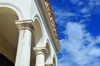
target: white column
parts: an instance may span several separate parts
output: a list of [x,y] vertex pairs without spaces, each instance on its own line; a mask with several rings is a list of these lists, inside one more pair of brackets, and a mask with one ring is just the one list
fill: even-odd
[[45,54],[47,54],[47,49],[45,48],[36,47],[32,49],[34,50],[36,54],[35,53],[36,57],[36,66],[46,66],[44,65],[45,59]]
[[30,56],[31,52],[30,54],[31,50],[31,42],[32,30],[33,26],[31,21],[26,21],[28,22],[16,22],[16,24],[19,29],[19,39],[18,43],[17,54],[16,59],[15,66],[30,66]]

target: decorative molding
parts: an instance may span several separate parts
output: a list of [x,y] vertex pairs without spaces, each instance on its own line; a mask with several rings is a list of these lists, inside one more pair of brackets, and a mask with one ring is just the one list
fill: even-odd
[[34,47],[33,49],[36,54],[34,55],[44,54],[44,55],[48,53],[48,52],[47,48],[43,47]]
[[[56,50],[58,49],[54,46],[56,46],[54,40],[53,42],[52,38],[50,34],[52,33],[50,33],[48,28],[47,27],[46,23],[44,23],[44,25],[46,29],[48,35],[50,39],[52,45],[55,50]],[[40,13],[41,18],[43,21],[44,22],[45,22],[45,18],[43,16],[41,8],[40,8],[38,0],[36,0],[35,0],[37,7]],[[54,41],[54,45],[53,43]],[[40,1],[42,0],[39,0]]]
[[[45,23],[48,23],[44,25],[46,26],[46,28],[48,27],[46,25],[49,24],[50,25],[48,25],[49,29],[47,29],[47,31],[49,35],[50,39],[51,40],[53,44],[52,44],[55,48],[58,53],[60,50],[59,40],[57,43],[54,32],[53,31],[52,26],[50,22],[50,21],[47,10],[46,11],[46,7],[44,1],[45,0],[35,0],[40,12],[40,14],[43,16],[41,16],[44,22],[45,22],[45,20],[47,17],[47,22]],[[45,19],[42,12],[42,11],[45,12],[46,15],[44,16],[46,16]],[[40,3],[41,5],[42,6],[39,5]],[[43,7],[42,9],[40,8]]]
[[47,10],[50,21],[55,35],[56,40],[58,41],[58,37],[56,27],[54,16],[52,9],[48,0],[44,0],[45,6],[46,6],[46,10]]
[[31,29],[35,28],[35,26],[33,22],[31,21],[33,20],[16,20],[15,23],[19,29],[20,30],[27,29],[31,31],[34,31]]

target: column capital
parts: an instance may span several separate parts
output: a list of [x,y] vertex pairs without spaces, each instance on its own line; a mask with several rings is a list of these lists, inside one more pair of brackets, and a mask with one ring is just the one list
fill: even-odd
[[44,54],[44,55],[48,53],[48,52],[47,48],[43,47],[34,47],[33,49],[36,54],[36,55],[43,54]]
[[36,29],[36,27],[32,20],[16,20],[15,22],[16,26],[20,29],[19,30],[27,29],[31,31],[32,31],[33,28]]
[[46,63],[45,62],[45,66],[54,66],[54,63],[50,62]]

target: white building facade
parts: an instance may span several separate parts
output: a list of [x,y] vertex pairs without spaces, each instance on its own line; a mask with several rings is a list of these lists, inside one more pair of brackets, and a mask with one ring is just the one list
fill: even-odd
[[57,66],[57,55],[56,53],[60,51],[60,47],[57,34],[56,27],[52,10],[48,0],[0,0],[0,53],[7,57],[10,61],[14,63],[15,66]]

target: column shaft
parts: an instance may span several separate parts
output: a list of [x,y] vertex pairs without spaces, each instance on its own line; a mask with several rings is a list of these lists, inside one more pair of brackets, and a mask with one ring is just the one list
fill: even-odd
[[30,56],[31,52],[30,54],[31,50],[31,35],[32,35],[30,30],[26,29],[22,29],[24,30],[20,30],[20,32],[18,44],[17,54],[15,66],[30,66]]
[[44,61],[45,57],[44,54],[40,54],[36,56],[36,66],[44,66]]
[[36,57],[36,66],[44,66],[45,58],[45,54],[49,53],[48,52],[46,48],[44,47],[34,47],[33,50],[34,50],[36,54],[35,53]]

